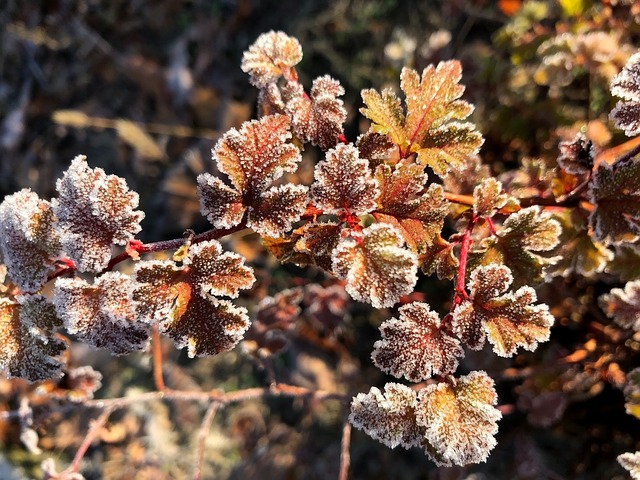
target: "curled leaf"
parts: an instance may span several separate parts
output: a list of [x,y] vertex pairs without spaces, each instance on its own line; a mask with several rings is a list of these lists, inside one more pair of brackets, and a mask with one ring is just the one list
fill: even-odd
[[130,191],[124,179],[113,175],[107,176],[101,168],[89,169],[85,156],[78,156],[73,160],[71,165],[62,178],[56,183],[60,197],[52,201],[54,212],[57,217],[61,240],[64,250],[75,263],[79,271],[100,271],[106,267],[111,257],[111,244],[124,245],[141,230],[140,222],[144,217],[144,213],[135,209],[138,205],[138,193]]
[[532,305],[537,299],[535,291],[531,287],[525,286],[512,293],[505,293],[514,280],[508,266],[492,264],[475,269],[472,273],[468,286],[471,298],[459,304],[452,313],[452,326],[455,333],[469,348],[479,349],[483,346],[486,335],[493,346],[496,354],[508,358],[514,354],[519,346],[533,352],[539,342],[548,340],[554,319],[546,304]]
[[417,259],[414,253],[402,247],[404,241],[400,232],[393,226],[383,223],[376,223],[366,228],[359,234],[354,232],[353,236],[340,241],[333,254],[333,270],[339,278],[347,279],[346,291],[356,300],[369,303],[375,308],[389,307],[398,302],[399,298],[412,292],[417,280]]
[[429,385],[419,392],[416,410],[416,423],[424,429],[424,440],[423,445],[427,454],[439,466],[465,465],[486,461],[489,453],[496,445],[495,435],[498,429],[497,422],[501,417],[501,413],[494,406],[497,402],[497,397],[492,379],[484,371],[475,371],[458,379],[453,384],[443,383]]
[[338,81],[327,75],[314,80],[309,97],[305,94],[301,85],[297,82],[288,84],[288,97],[285,110],[291,118],[293,131],[303,142],[310,142],[324,150],[334,147],[338,141],[339,136],[343,134],[343,124],[346,120],[347,114],[342,101],[336,98],[344,94],[344,90]]
[[413,390],[406,386],[394,383],[387,383],[384,388],[384,395],[377,387],[372,387],[368,394],[360,393],[352,400],[349,420],[352,425],[361,430],[390,448],[394,448],[399,445],[407,449],[420,445],[422,434],[421,429],[416,425],[415,416],[415,411],[417,407],[416,394]]
[[595,150],[592,141],[588,139],[584,133],[580,132],[572,140],[560,142],[559,146],[560,154],[557,160],[559,166],[569,173],[576,175],[584,174],[592,170],[594,162]]
[[54,269],[53,259],[60,254],[61,245],[59,237],[55,228],[55,217],[50,203],[39,198],[37,194],[27,189],[23,189],[15,194],[6,196],[0,206],[0,250],[9,274],[18,287],[24,291],[37,291],[46,283],[48,276]]
[[271,31],[260,35],[244,54],[241,65],[241,69],[250,75],[250,83],[259,88],[263,88],[276,81],[282,76],[290,77],[292,68],[302,60],[302,49],[297,39],[289,36],[282,32]]
[[427,379],[434,375],[446,376],[453,373],[458,365],[458,358],[462,357],[464,353],[459,341],[442,328],[441,321],[437,314],[431,310],[427,304],[414,302],[403,306],[399,310],[399,319],[393,318],[384,322],[380,327],[382,339],[375,342],[372,358],[376,366],[385,372],[399,378],[403,377],[414,382],[419,382]]

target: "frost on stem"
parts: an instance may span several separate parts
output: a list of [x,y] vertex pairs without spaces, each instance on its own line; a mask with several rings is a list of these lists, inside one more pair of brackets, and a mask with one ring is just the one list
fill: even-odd
[[364,229],[361,233],[353,231],[352,236],[340,240],[333,253],[333,271],[339,277],[347,280],[346,291],[356,300],[369,303],[375,308],[389,307],[398,302],[399,298],[412,292],[417,280],[417,259],[414,253],[402,247],[404,241],[400,232],[390,224],[376,223]]
[[640,134],[640,53],[636,53],[629,58],[624,68],[613,80],[611,84],[611,93],[623,99],[617,103],[616,107],[610,112],[610,117],[614,122],[616,127],[622,129],[627,136],[634,136]]
[[627,282],[624,289],[614,288],[610,292],[599,297],[599,304],[608,317],[613,318],[616,323],[624,328],[632,329],[636,331],[640,331],[640,280]]
[[355,215],[364,214],[376,209],[376,200],[379,194],[378,183],[372,176],[367,160],[359,158],[358,151],[353,145],[340,144],[327,152],[326,159],[316,165],[314,177],[315,181],[311,188],[311,194],[316,206],[327,213],[338,214],[346,210]]
[[64,251],[76,264],[78,270],[82,272],[92,271],[97,272],[106,268],[111,257],[111,248],[113,244],[124,245],[141,230],[140,222],[144,217],[144,213],[134,209],[138,207],[139,198],[136,192],[130,191],[124,179],[113,175],[108,175],[100,168],[93,169],[88,167],[85,156],[79,156],[74,159],[62,178],[58,180],[56,186],[60,197],[52,201],[54,212],[58,220],[57,225]]
[[130,277],[118,272],[108,272],[96,279],[93,285],[79,278],[73,279],[63,278],[56,279],[54,291],[54,302],[58,316],[63,319],[67,331],[78,336],[80,340],[96,348],[104,348],[116,355],[122,355],[145,349],[148,343],[149,335],[147,326],[136,319],[134,309],[129,297],[133,286]]
[[459,304],[452,313],[452,326],[455,333],[470,349],[481,349],[487,336],[498,356],[509,357],[514,354],[519,346],[531,351],[535,350],[539,342],[548,340],[554,318],[549,312],[548,306],[543,304],[532,305],[537,299],[535,291],[531,287],[525,286],[514,292],[505,293],[514,280],[509,268],[504,265],[492,264],[475,269],[472,273],[468,286],[471,298]]
[[405,157],[412,153],[417,153],[419,163],[430,166],[437,175],[442,176],[451,168],[460,169],[464,167],[466,156],[477,153],[483,142],[482,137],[473,124],[468,122],[460,122],[471,114],[473,106],[460,98],[465,88],[459,84],[461,77],[461,64],[457,61],[440,62],[436,68],[432,65],[424,69],[421,77],[415,70],[404,68],[401,74],[401,88],[405,95],[406,112],[402,107],[401,102],[391,90],[386,89],[379,93],[371,89],[362,91],[362,99],[367,107],[361,109],[361,113],[372,121],[372,131],[385,135],[400,148]]
[[288,82],[285,86],[283,94],[286,100],[285,112],[290,116],[294,133],[301,140],[319,146],[323,151],[335,146],[343,132],[343,124],[348,116],[342,100],[336,98],[344,94],[344,89],[337,80],[325,75],[314,80],[308,97],[305,93],[302,85],[296,82]]
[[28,189],[24,189],[14,194],[7,196],[0,205],[0,250],[9,274],[18,287],[25,292],[36,292],[46,283],[48,276],[54,269],[53,261],[60,253],[61,246],[60,239],[54,225],[55,217],[50,203],[40,199],[38,195]]
[[62,324],[56,316],[53,306],[42,295],[21,295],[15,298],[4,297],[0,299],[0,370],[6,371],[8,377],[16,377],[23,378],[31,382],[61,377],[62,362],[57,359],[66,349],[66,344],[55,336],[54,330]]
[[414,382],[418,382],[428,379],[434,374],[442,376],[451,375],[458,367],[458,358],[464,357],[464,352],[458,340],[450,335],[442,328],[441,321],[437,314],[431,310],[427,304],[415,302],[404,306],[399,309],[400,319],[393,318],[384,322],[380,327],[382,339],[375,342],[372,357],[375,365],[383,371],[399,378],[403,377]]
[[134,280],[139,284],[134,289],[132,295],[138,317],[145,322],[157,323],[161,332],[165,333],[175,341],[178,348],[188,347],[189,357],[211,355],[232,349],[242,338],[249,325],[249,318],[245,308],[237,307],[227,300],[219,300],[218,296],[237,297],[240,289],[250,288],[255,280],[252,270],[244,264],[244,258],[234,253],[223,252],[219,242],[212,240],[191,246],[181,267],[170,261],[144,261],[137,264],[134,271]]
[[285,173],[295,171],[301,158],[298,148],[287,141],[291,138],[289,119],[283,115],[269,115],[258,121],[245,122],[240,130],[230,129],[217,143],[213,151],[213,156],[220,171],[228,176],[232,186],[227,186],[218,178],[206,173],[198,176],[198,193],[201,203],[201,211],[216,228],[229,228],[237,225],[241,222],[244,215],[248,213],[247,226],[262,235],[275,237],[291,228],[291,224],[299,219],[307,206],[307,190],[305,186],[288,183],[280,185],[271,185]]
[[300,62],[303,54],[302,49],[297,39],[282,32],[271,31],[260,35],[244,54],[241,65],[241,69],[250,75],[250,83],[259,88],[263,88],[276,81],[282,76],[290,77],[292,68]]

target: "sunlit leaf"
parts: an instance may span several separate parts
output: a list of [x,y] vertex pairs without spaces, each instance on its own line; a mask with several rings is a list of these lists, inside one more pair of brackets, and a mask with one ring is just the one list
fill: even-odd
[[491,265],[480,267],[473,271],[468,286],[471,299],[465,300],[454,308],[452,323],[454,333],[471,349],[481,349],[487,336],[498,356],[509,357],[516,353],[518,346],[533,352],[539,343],[548,340],[554,319],[550,313],[548,306],[543,304],[533,305],[537,299],[535,291],[526,285],[513,292],[506,293],[513,280],[510,270],[505,265]]
[[626,384],[624,387],[625,407],[627,413],[634,416],[640,420],[640,366],[628,372],[626,376]]
[[0,206],[0,250],[9,274],[14,282],[25,292],[34,292],[40,289],[54,269],[53,261],[60,253],[61,246],[59,237],[55,229],[55,218],[50,203],[41,199],[32,191],[24,189],[14,194],[6,196]]
[[377,166],[389,160],[395,150],[397,152],[397,146],[386,136],[372,131],[368,131],[357,138],[356,145],[358,149],[360,158],[368,159],[370,168],[374,171]]
[[85,156],[79,156],[74,159],[62,178],[56,182],[59,198],[52,200],[53,209],[57,218],[62,244],[66,253],[76,264],[79,271],[100,271],[106,267],[111,257],[111,244],[124,245],[141,230],[140,222],[144,217],[144,213],[135,209],[138,205],[138,194],[129,189],[124,179],[113,175],[107,175],[101,168],[89,169]]
[[137,321],[129,295],[133,286],[129,277],[118,272],[107,272],[91,284],[81,279],[60,278],[56,280],[54,292],[54,302],[58,316],[64,321],[65,327],[69,333],[77,335],[83,342],[96,348],[106,348],[116,355],[121,355],[145,349],[148,344],[149,335],[147,326]]
[[8,377],[18,377],[32,382],[61,377],[62,362],[57,358],[66,350],[66,344],[54,336],[51,328],[61,322],[57,319],[53,306],[45,298],[39,295],[22,295],[14,299],[6,298],[0,298],[0,370],[4,370]]
[[377,387],[372,387],[368,394],[360,393],[352,400],[349,420],[352,425],[361,430],[390,448],[394,448],[399,445],[407,449],[419,445],[422,439],[422,429],[416,425],[415,412],[417,406],[416,393],[408,387],[394,383],[387,383],[384,388],[384,395]]
[[426,248],[424,252],[420,254],[420,264],[422,271],[428,275],[431,275],[436,272],[439,279],[452,279],[458,271],[459,261],[454,252],[454,244],[446,241],[439,235],[435,237],[432,244]]
[[414,253],[402,247],[404,241],[400,232],[393,226],[383,223],[376,223],[364,229],[361,233],[353,232],[352,236],[341,240],[333,254],[333,271],[339,277],[347,281],[346,291],[356,300],[369,303],[376,308],[389,307],[397,303],[400,297],[413,291],[417,278],[417,259]]
[[380,221],[394,224],[402,233],[408,245],[415,251],[420,251],[432,244],[441,231],[448,209],[448,204],[444,198],[444,191],[440,185],[433,184],[426,188],[427,177],[422,166],[407,162],[402,160],[393,168],[387,165],[378,165],[376,172],[376,178],[380,187],[380,193],[376,214]]
[[380,327],[382,339],[375,342],[372,358],[376,366],[385,372],[399,378],[403,377],[414,382],[419,382],[427,379],[434,375],[446,376],[453,373],[458,365],[458,359],[465,355],[458,340],[450,335],[442,326],[438,313],[432,312],[427,304],[414,302],[403,306],[399,310],[399,319],[393,318],[382,323]]
[[502,189],[502,183],[491,177],[483,180],[480,184],[475,187],[473,194],[474,200],[473,211],[476,216],[483,217],[492,217],[497,211],[505,206],[509,202],[517,205],[517,200],[505,193],[501,193]]
[[340,224],[331,222],[323,223],[308,223],[303,226],[301,230],[301,236],[297,241],[294,248],[295,251],[309,256],[315,265],[327,271],[332,271],[333,253],[341,237],[342,228]]
[[624,290],[619,288],[613,288],[610,293],[599,296],[599,303],[604,312],[618,324],[624,328],[632,329],[636,331],[640,331],[640,280],[634,280],[626,283]]
[[285,173],[295,171],[301,158],[299,150],[287,140],[291,138],[289,119],[283,115],[269,115],[258,121],[245,122],[240,130],[231,129],[219,140],[214,149],[213,155],[220,171],[229,177],[233,187],[227,186],[220,180],[207,173],[198,176],[198,193],[201,203],[201,211],[216,228],[229,228],[240,223],[244,215],[248,213],[247,225],[262,235],[277,236],[300,218],[307,204],[306,196],[307,190],[305,186],[288,184],[275,186],[270,185]]
[[569,173],[576,175],[584,174],[591,171],[594,163],[595,151],[593,143],[580,131],[573,140],[560,142],[559,146],[560,154],[557,160],[559,166]]
[[482,244],[484,250],[475,253],[479,258],[480,264],[485,265],[493,263],[504,264],[510,269],[514,276],[514,282],[516,286],[534,283],[540,283],[543,279],[545,266],[555,263],[557,257],[543,257],[539,252],[548,252],[558,244],[561,231],[561,226],[550,214],[542,211],[539,207],[535,206],[523,209],[510,215],[498,230],[497,235],[487,238]]
[[439,466],[466,465],[486,461],[489,453],[496,445],[495,435],[498,429],[497,422],[501,417],[501,413],[493,406],[498,402],[492,379],[484,371],[475,371],[450,383],[441,383],[429,385],[419,392],[416,409],[416,420],[418,425],[424,428],[424,438],[423,445],[428,456]]
[[292,120],[292,127],[295,135],[304,142],[310,142],[324,150],[334,147],[338,141],[339,136],[343,134],[343,124],[346,120],[347,114],[342,101],[336,98],[344,94],[344,90],[338,81],[326,75],[315,79],[308,97],[298,82],[289,82],[288,91],[285,95],[287,98],[285,110]]
[[373,122],[372,131],[386,135],[406,154],[410,152],[418,154],[418,161],[424,165],[429,165],[435,173],[442,176],[451,168],[462,169],[465,163],[464,159],[468,155],[477,153],[483,141],[482,137],[471,123],[459,122],[469,116],[473,109],[470,104],[460,99],[465,87],[458,84],[461,78],[461,64],[457,61],[440,62],[436,68],[432,65],[424,69],[421,76],[414,70],[405,67],[401,74],[401,88],[405,95],[406,113],[402,107],[400,101],[391,90],[386,89],[379,93],[374,90],[362,90],[362,97],[366,107],[361,109],[361,113]]
[[240,289],[250,288],[255,279],[252,270],[244,264],[244,259],[235,253],[223,252],[219,242],[212,240],[192,245],[181,267],[170,261],[143,261],[135,265],[134,278],[139,285],[133,290],[132,298],[136,305],[136,313],[142,321],[158,324],[160,331],[168,335],[175,341],[178,348],[188,347],[190,357],[197,356],[213,355],[231,349],[238,343],[249,326],[249,319],[246,309],[234,306],[231,302],[216,298],[220,296],[237,297]]
[[291,70],[302,58],[302,49],[297,39],[289,36],[282,32],[270,31],[259,36],[255,42],[244,53],[241,65],[241,69],[250,75],[250,83],[259,88],[263,88],[279,79],[283,75],[287,77],[291,75]]
[[375,209],[376,205],[376,199],[379,195],[378,184],[372,176],[367,160],[359,158],[357,147],[352,145],[340,144],[328,151],[325,159],[316,165],[314,177],[315,181],[311,188],[311,194],[317,207],[328,213],[340,213],[346,210],[356,215],[367,213]]
[[617,244],[623,242],[633,242],[640,237],[640,158],[632,158],[616,162],[612,165],[603,162],[599,164],[590,184],[589,194],[590,200],[595,206],[589,218],[590,225],[593,229],[593,235],[596,240]]

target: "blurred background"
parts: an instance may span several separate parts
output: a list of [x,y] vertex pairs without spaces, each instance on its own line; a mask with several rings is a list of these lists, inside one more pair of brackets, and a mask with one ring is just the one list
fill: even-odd
[[[254,117],[257,92],[240,69],[241,53],[263,32],[279,29],[299,39],[305,55],[297,70],[307,89],[315,77],[328,73],[344,85],[347,111],[346,137],[352,141],[369,127],[359,114],[361,88],[398,88],[401,67],[421,68],[453,57],[462,61],[466,99],[477,106],[472,119],[486,138],[480,157],[493,174],[514,177],[523,160],[530,171],[554,167],[559,140],[571,139],[582,128],[602,150],[625,140],[610,127],[607,115],[615,103],[607,86],[640,44],[640,7],[635,1],[401,0],[225,0],[0,0],[0,196],[28,187],[47,200],[55,195],[55,182],[76,155],[87,154],[89,165],[123,177],[139,195],[146,216],[140,238],[145,242],[180,237],[187,227],[199,232],[210,228],[200,214],[195,185],[198,173],[215,171],[210,152],[220,134]],[[350,479],[627,478],[614,457],[640,447],[638,420],[625,414],[624,399],[605,356],[616,340],[590,336],[587,319],[599,285],[561,279],[541,292],[556,300],[558,324],[549,343],[513,359],[499,359],[489,352],[469,352],[461,370],[486,369],[497,382],[501,405],[506,405],[496,448],[486,464],[463,468],[438,469],[418,450],[390,450],[356,430],[352,435]],[[350,302],[339,283],[317,270],[278,265],[255,236],[242,232],[227,240],[227,246],[242,254],[256,270],[257,286],[241,300],[257,317],[259,301],[274,297],[290,315],[283,320],[282,350],[266,359],[257,356],[252,342],[216,358],[191,360],[167,344],[165,372],[170,387],[188,389],[264,387],[274,375],[278,380],[353,395],[390,380],[371,365],[370,355],[380,322],[395,313]],[[346,413],[340,403],[280,399],[236,405],[217,414],[207,441],[203,478],[337,479],[342,424]],[[82,471],[88,479],[190,478],[203,405],[155,403],[116,412],[103,436],[88,452]],[[52,456],[61,467],[68,465],[92,418],[82,409],[62,409],[41,393],[55,391],[64,399],[98,387],[96,375],[89,374],[83,384],[29,385],[19,381],[0,380],[0,411],[15,411],[26,397],[33,409],[39,442],[27,449],[15,420],[0,418],[0,479],[37,478],[41,461]],[[152,389],[148,354],[118,358],[74,344],[69,370],[89,364],[103,375],[95,396],[107,398]],[[448,309],[450,283],[422,279],[413,300],[426,300],[438,311]],[[321,152],[308,147],[298,176],[308,184]],[[553,362],[582,348],[588,358],[573,369]],[[627,370],[637,365],[637,356],[626,354]]]

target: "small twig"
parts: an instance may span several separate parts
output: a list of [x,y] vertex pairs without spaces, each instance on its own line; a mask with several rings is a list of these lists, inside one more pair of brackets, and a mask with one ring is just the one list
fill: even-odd
[[75,455],[71,465],[62,473],[78,473],[80,463],[90,446],[106,423],[111,414],[115,410],[116,406],[107,406],[97,419],[93,421],[91,426]]
[[198,440],[195,465],[194,469],[193,478],[195,480],[200,480],[202,473],[202,465],[203,465],[206,440],[213,420],[220,405],[218,402],[211,402],[203,418],[198,434]]
[[163,377],[163,356],[161,340],[157,325],[153,325],[151,329],[152,338],[151,345],[152,343],[153,365],[153,376],[156,389],[160,392],[164,392],[166,388]]
[[347,418],[344,423],[342,433],[341,448],[340,463],[339,480],[347,480],[350,463],[350,449],[351,431],[352,427]]

